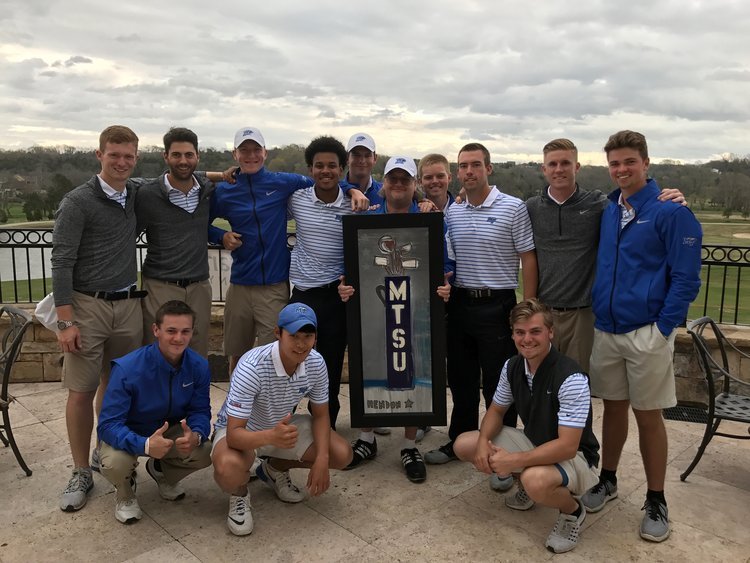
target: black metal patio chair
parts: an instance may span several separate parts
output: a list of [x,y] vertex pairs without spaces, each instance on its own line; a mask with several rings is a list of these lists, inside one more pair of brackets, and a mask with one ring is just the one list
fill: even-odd
[[32,317],[26,311],[9,306],[3,306],[0,310],[0,320],[4,316],[9,324],[8,328],[2,337],[2,351],[0,355],[0,368],[2,375],[2,383],[0,387],[0,408],[2,412],[3,422],[0,426],[0,439],[5,447],[10,446],[19,464],[27,476],[31,476],[32,472],[25,462],[18,448],[12,431],[9,408],[11,404],[15,399],[8,391],[13,365],[18,357],[26,330],[32,325]]
[[[750,383],[741,380],[730,372],[727,350],[732,350],[742,358],[750,360],[750,356],[740,350],[729,341],[714,321],[709,317],[704,317],[691,322],[687,328],[693,340],[695,351],[704,372],[707,401],[704,406],[678,406],[671,409],[665,409],[665,418],[705,423],[705,431],[702,441],[694,458],[686,470],[679,476],[683,482],[697,465],[714,435],[738,439],[750,439],[749,434],[734,434],[718,431],[721,421],[726,420],[750,424]],[[713,354],[704,334],[707,328],[711,330],[716,341],[717,354]]]

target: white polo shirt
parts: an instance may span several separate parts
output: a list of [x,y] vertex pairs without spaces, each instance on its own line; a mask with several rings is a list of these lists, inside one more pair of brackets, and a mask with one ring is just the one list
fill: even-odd
[[325,285],[338,279],[344,272],[344,261],[342,217],[354,213],[351,209],[351,199],[340,190],[337,199],[331,203],[326,203],[317,198],[314,186],[294,192],[288,199],[288,215],[296,221],[296,243],[291,253],[290,272],[290,280],[295,287],[304,290]]
[[280,358],[278,341],[251,349],[241,357],[233,374],[227,397],[218,414],[214,429],[227,427],[227,416],[248,420],[246,428],[252,431],[271,429],[297,406],[303,397],[308,397],[311,402],[317,404],[324,404],[328,402],[328,375],[324,360],[316,350],[312,350],[305,360],[291,376],[287,375]]
[[500,192],[495,186],[491,186],[488,196],[480,205],[474,206],[466,202],[451,205],[446,215],[449,241],[456,260],[455,286],[470,288],[515,289],[518,285],[519,254],[535,249],[530,218],[525,203],[517,198]]

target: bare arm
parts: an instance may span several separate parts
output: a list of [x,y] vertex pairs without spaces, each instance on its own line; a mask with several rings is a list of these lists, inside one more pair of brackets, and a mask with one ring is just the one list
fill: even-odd
[[490,458],[490,464],[496,473],[505,475],[511,472],[514,468],[551,465],[571,459],[576,455],[582,434],[584,429],[564,426],[558,426],[558,438],[545,443],[531,450],[522,452],[511,452],[492,446],[493,453]]
[[312,464],[308,477],[307,486],[309,493],[313,496],[320,495],[328,489],[330,484],[329,462],[330,452],[330,423],[328,403],[317,404],[310,402],[310,408],[312,415],[312,426],[313,440],[315,447],[316,456]]
[[531,250],[520,254],[522,268],[523,286],[523,295],[524,299],[536,297],[538,286],[538,272],[537,259],[535,250]]
[[298,432],[296,426],[288,423],[292,414],[288,414],[271,429],[258,431],[252,431],[245,428],[248,420],[227,416],[227,431],[226,438],[228,446],[234,449],[244,451],[254,450],[265,445],[273,445],[280,448],[291,448],[296,444]]
[[475,456],[473,463],[478,470],[484,473],[488,474],[492,472],[489,462],[490,456],[492,453],[490,446],[492,439],[499,434],[503,426],[503,417],[508,407],[501,407],[493,402],[490,406],[481,422],[477,443]]

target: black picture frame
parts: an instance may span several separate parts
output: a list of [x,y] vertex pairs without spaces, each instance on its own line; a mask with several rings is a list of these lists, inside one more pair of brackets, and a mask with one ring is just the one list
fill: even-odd
[[438,425],[446,425],[445,303],[436,293],[437,287],[444,284],[444,236],[443,213],[430,213],[353,215],[343,217],[344,248],[346,283],[355,287],[355,293],[347,303],[347,319],[351,423],[353,427],[388,427]]

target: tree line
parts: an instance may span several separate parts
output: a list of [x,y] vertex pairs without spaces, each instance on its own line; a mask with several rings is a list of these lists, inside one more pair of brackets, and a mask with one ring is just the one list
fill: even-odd
[[[57,148],[33,147],[25,150],[0,150],[0,223],[7,221],[11,203],[22,204],[22,210],[28,221],[51,219],[63,195],[99,171],[99,165],[93,151],[67,147]],[[723,159],[701,164],[687,165],[669,161],[651,165],[650,174],[663,187],[677,187],[685,194],[692,208],[699,210],[720,210],[726,218],[736,213],[746,218],[750,216],[750,157],[730,155]],[[495,163],[489,183],[498,185],[502,191],[524,199],[536,194],[546,185],[538,162],[517,163],[516,162]],[[292,144],[269,150],[266,165],[269,170],[307,174],[308,170],[304,160],[304,146]],[[133,176],[152,177],[160,175],[165,170],[161,148],[153,146],[141,149]],[[578,185],[588,189],[612,190],[612,185],[606,166],[583,166],[578,174]],[[224,170],[234,163],[231,151],[210,148],[200,151],[200,170]],[[373,174],[381,179],[387,155],[380,155]],[[451,166],[454,178],[451,191],[457,194],[456,163]]]

